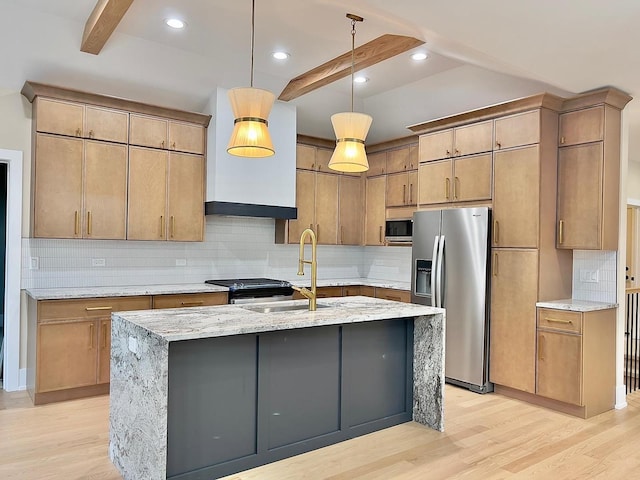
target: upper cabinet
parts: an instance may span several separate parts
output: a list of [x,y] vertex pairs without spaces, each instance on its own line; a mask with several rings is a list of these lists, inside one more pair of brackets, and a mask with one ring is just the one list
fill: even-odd
[[475,154],[485,152],[493,151],[493,120],[482,122],[474,123],[420,136],[419,144],[419,158],[420,162],[424,162],[448,158]]
[[384,151],[371,154],[367,154],[368,161],[369,165],[369,170],[365,173],[366,177],[371,177],[376,176],[383,175],[387,173],[386,167],[387,161],[387,153],[388,152]]
[[495,135],[494,150],[508,149],[514,147],[535,144],[540,141],[540,109],[496,119],[494,127]]
[[33,127],[34,143],[32,173],[34,179],[32,193],[33,198],[32,233],[35,237],[58,238],[132,239],[164,239],[180,241],[203,241],[206,128],[211,116],[159,107],[138,102],[30,82],[26,82],[21,93],[33,104]]
[[604,140],[605,112],[604,106],[593,107],[565,113],[560,116],[559,129],[559,138],[558,142],[561,147]]
[[412,170],[416,170],[418,167],[418,149],[417,145],[411,145],[406,147],[388,151],[386,159],[387,170],[386,173],[390,174],[395,173],[399,173]]

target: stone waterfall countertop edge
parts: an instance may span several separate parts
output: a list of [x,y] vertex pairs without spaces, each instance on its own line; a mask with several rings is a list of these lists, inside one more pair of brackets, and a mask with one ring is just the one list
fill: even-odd
[[[194,284],[140,285],[128,286],[80,287],[51,288],[25,289],[28,295],[37,300],[50,300],[131,296],[148,295],[179,294],[198,293],[227,292],[229,288],[202,283]],[[384,288],[393,288],[401,290],[410,290],[409,282],[388,281],[384,280],[359,278],[343,279],[318,279],[317,283],[318,287],[362,285]],[[310,276],[308,274],[288,281],[297,286],[309,286]]]
[[602,310],[613,309],[618,307],[617,303],[599,302],[571,299],[564,299],[560,300],[536,302],[536,307],[579,312],[585,312]]
[[[265,332],[300,328],[353,323],[400,318],[415,317],[441,314],[445,318],[445,309],[360,296],[325,298],[318,300],[318,310],[311,312],[304,308],[298,310],[264,313],[249,310],[261,304],[239,305],[226,305],[126,312],[112,314],[112,319],[123,320],[136,325],[167,342]],[[279,307],[291,305],[308,306],[308,300],[291,300],[277,303]]]

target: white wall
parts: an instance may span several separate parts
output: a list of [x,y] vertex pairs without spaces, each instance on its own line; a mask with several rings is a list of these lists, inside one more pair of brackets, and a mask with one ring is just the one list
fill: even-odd
[[630,159],[628,164],[627,181],[627,198],[633,200],[640,201],[640,161],[633,161]]

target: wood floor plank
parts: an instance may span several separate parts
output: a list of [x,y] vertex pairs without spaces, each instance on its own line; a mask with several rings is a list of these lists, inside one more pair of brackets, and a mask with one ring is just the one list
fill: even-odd
[[[445,480],[598,479],[639,478],[640,456],[637,452],[640,441],[640,393],[627,396],[627,409],[608,412],[586,420],[555,412],[495,394],[480,395],[447,385],[445,389],[445,433],[437,432],[412,422],[400,425],[278,462],[229,476],[226,480],[358,480],[362,479],[409,480]],[[108,458],[108,397],[104,396],[33,407],[24,392],[10,393],[0,392],[0,480],[120,480],[120,476]]]

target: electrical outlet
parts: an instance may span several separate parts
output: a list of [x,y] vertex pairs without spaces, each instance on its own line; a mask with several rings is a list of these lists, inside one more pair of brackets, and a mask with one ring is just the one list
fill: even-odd
[[106,263],[105,259],[103,258],[92,258],[91,263],[92,267],[105,267]]
[[177,266],[186,266],[187,264],[187,260],[185,259],[176,259],[175,264]]
[[39,257],[30,257],[30,261],[29,268],[31,270],[38,270],[39,268]]
[[587,270],[581,269],[580,272],[580,281],[586,283],[598,283],[599,281],[599,270]]

